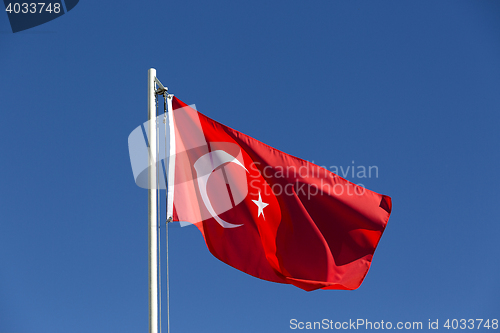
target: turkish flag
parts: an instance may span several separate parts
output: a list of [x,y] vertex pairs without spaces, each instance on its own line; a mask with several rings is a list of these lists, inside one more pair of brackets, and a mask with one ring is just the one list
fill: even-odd
[[175,221],[185,221],[195,224],[200,230],[211,253],[223,262],[253,276],[269,281],[291,284],[308,291],[319,289],[355,289],[359,287],[368,271],[374,252],[388,221],[392,207],[390,197],[376,193],[354,184],[319,166],[280,151],[211,119],[174,97],[169,118],[171,142],[169,168],[168,204],[167,213]]

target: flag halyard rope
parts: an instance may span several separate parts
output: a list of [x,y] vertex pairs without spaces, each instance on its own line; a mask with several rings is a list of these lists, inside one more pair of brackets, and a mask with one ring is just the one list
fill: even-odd
[[[158,271],[157,270],[158,277],[157,281],[158,285],[158,296],[157,294],[159,309],[158,317],[159,323],[159,332],[162,333],[162,325],[161,321],[162,315],[161,305],[162,301],[161,282],[161,233],[158,233],[157,241]],[[157,199],[157,228],[160,229],[161,221],[160,191],[159,169],[157,166],[156,170],[157,174],[156,177],[157,185],[156,183]],[[155,120],[156,124],[156,157],[155,161],[158,167],[159,155],[159,136],[158,109],[158,94],[155,93],[156,111],[156,116]]]
[[[167,312],[167,333],[170,333],[170,318],[169,313],[170,315],[169,300],[169,256],[168,252],[169,248],[168,244],[169,238],[168,231],[169,227],[168,223],[170,222],[170,217],[166,213],[166,225],[165,229],[166,237],[165,243],[166,241],[166,290]],[[165,166],[167,165],[167,135],[166,131],[167,131],[166,125],[167,121],[167,95],[169,99],[171,97],[164,90],[163,94],[164,100],[164,117],[163,121],[164,123],[165,157],[164,155]],[[166,209],[168,204],[168,189],[166,185],[165,193],[165,197]],[[165,177],[167,178],[167,167],[165,167]]]

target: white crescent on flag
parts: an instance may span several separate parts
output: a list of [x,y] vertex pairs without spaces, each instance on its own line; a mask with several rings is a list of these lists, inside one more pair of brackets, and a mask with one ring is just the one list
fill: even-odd
[[233,156],[222,150],[216,150],[203,155],[193,164],[197,174],[197,180],[199,192],[206,207],[213,218],[224,228],[233,228],[241,226],[243,224],[233,224],[225,221],[220,218],[215,211],[209,199],[207,191],[207,186],[208,180],[213,171],[220,166],[226,163],[234,163],[240,166],[248,172],[248,171],[242,163]]

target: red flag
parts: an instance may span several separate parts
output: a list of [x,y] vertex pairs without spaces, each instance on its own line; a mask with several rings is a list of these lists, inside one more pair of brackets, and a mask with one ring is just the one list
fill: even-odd
[[170,114],[171,157],[169,163],[168,215],[175,221],[185,221],[195,224],[200,230],[211,253],[220,260],[246,273],[265,280],[291,284],[308,291],[319,289],[355,289],[359,287],[368,271],[376,247],[386,226],[391,210],[391,197],[376,193],[354,184],[317,165],[284,153],[248,136],[212,120],[174,97]]

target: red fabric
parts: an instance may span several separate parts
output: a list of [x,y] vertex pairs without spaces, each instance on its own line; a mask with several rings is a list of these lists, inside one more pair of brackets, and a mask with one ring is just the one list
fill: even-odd
[[[213,120],[197,112],[175,97],[173,101],[173,115],[176,145],[175,167],[174,204],[173,220],[194,223],[202,233],[210,252],[220,260],[248,274],[269,281],[292,284],[307,291],[318,289],[355,289],[359,287],[368,271],[374,252],[388,221],[392,206],[390,197],[382,195],[358,186],[321,167],[282,152]],[[209,177],[206,186],[208,198],[218,218],[237,226],[229,228],[223,227],[209,211],[200,191],[200,177],[194,165],[203,156],[216,151],[223,151],[235,158],[233,162],[220,165]],[[258,202],[267,204],[260,213]]]

